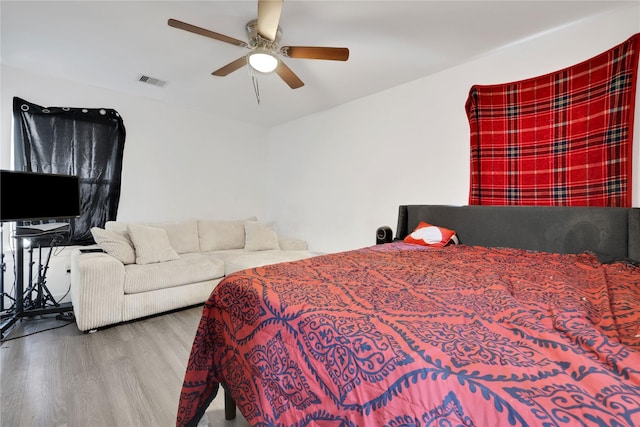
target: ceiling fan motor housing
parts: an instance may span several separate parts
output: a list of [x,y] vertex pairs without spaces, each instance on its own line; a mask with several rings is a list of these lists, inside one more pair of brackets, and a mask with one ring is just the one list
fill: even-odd
[[259,35],[257,29],[257,25],[258,23],[257,18],[248,22],[245,27],[246,30],[250,48],[259,47],[267,48],[275,52],[282,35],[282,29],[278,26],[275,39],[272,41],[264,38]]

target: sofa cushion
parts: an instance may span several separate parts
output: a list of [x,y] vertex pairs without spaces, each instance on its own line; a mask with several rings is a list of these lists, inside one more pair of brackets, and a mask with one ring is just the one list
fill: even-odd
[[278,240],[280,249],[283,250],[308,250],[308,246],[307,242],[301,239],[289,237],[285,237],[279,236]]
[[112,231],[120,232],[123,233],[127,233],[127,226],[128,224],[123,222],[117,221],[107,221],[104,226],[105,230]]
[[248,252],[244,252],[240,254],[233,255],[229,254],[224,261],[224,266],[225,276],[238,271],[256,267],[284,262],[288,262],[317,256],[317,253],[297,250],[292,251],[274,250],[264,250],[266,251]]
[[195,252],[199,252],[199,242],[197,221],[194,219],[175,222],[148,224],[160,228],[166,231],[170,243],[174,250],[179,254]]
[[127,233],[123,233],[115,231],[110,231],[102,229],[98,227],[94,227],[90,230],[98,247],[124,264],[131,264],[136,262],[136,257],[133,245],[129,238]]
[[170,244],[167,233],[164,229],[160,228],[141,225],[132,224],[128,226],[129,236],[135,248],[137,264],[143,264],[158,263],[178,259],[179,256]]
[[245,243],[245,232],[244,225],[245,221],[239,220],[234,221],[214,220],[198,220],[198,232],[201,251],[209,251],[233,249],[240,249],[244,247]]
[[258,251],[280,249],[278,241],[278,237],[273,225],[271,224],[266,224],[255,221],[246,221],[244,225],[245,231],[245,242],[244,249],[247,251]]
[[200,253],[189,253],[181,255],[178,259],[161,263],[140,265],[141,264],[133,264],[125,266],[125,279],[124,288],[125,294],[132,294],[200,282],[224,277],[224,264],[222,260]]
[[[173,222],[147,223],[141,223],[138,225],[145,225],[164,229],[167,233],[169,241],[173,249],[179,254],[200,251],[199,242],[197,220],[193,219],[189,219]],[[120,232],[126,235],[128,234],[127,228],[128,224],[124,222],[116,221],[108,221],[105,225],[105,229],[108,230]]]

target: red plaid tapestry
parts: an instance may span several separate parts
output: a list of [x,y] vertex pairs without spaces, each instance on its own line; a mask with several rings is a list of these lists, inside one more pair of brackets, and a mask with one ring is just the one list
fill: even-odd
[[500,85],[473,85],[465,106],[470,125],[471,159],[471,182],[469,205],[500,205],[631,206],[631,192],[633,133],[633,124],[638,65],[639,33],[612,49],[577,65],[535,78]]

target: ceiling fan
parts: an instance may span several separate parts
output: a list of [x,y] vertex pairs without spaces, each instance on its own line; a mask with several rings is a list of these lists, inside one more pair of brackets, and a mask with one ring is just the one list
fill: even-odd
[[225,76],[248,64],[254,70],[264,73],[275,72],[293,89],[301,87],[305,84],[278,56],[292,58],[315,59],[346,61],[349,56],[349,48],[299,46],[287,46],[279,47],[279,43],[282,33],[279,24],[283,0],[258,0],[258,18],[245,24],[249,43],[174,19],[167,20],[169,26],[238,46],[250,49],[249,53],[212,72],[214,76]]

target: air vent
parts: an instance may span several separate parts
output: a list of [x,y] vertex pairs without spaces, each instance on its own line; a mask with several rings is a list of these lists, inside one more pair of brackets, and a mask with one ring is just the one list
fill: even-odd
[[140,75],[138,81],[159,87],[165,87],[168,83],[169,82],[165,81],[159,79],[144,75]]

